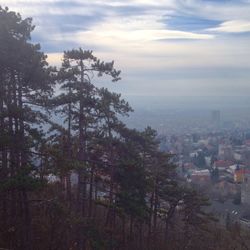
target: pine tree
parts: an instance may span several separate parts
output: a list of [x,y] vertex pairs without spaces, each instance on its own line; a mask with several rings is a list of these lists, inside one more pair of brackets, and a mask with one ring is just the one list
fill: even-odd
[[[78,162],[77,166],[78,176],[78,191],[77,195],[78,213],[83,218],[87,216],[86,212],[87,204],[87,184],[91,166],[88,158],[89,154],[88,150],[92,134],[96,125],[98,117],[98,111],[97,102],[98,91],[93,82],[93,75],[99,77],[105,74],[110,76],[113,81],[118,81],[120,78],[120,71],[116,71],[113,66],[115,62],[107,63],[102,62],[95,57],[93,55],[92,51],[84,51],[81,49],[68,51],[64,53],[63,64],[58,76],[58,79],[61,84],[62,94],[55,99],[55,104],[61,108],[60,110],[67,123],[67,131],[68,157],[71,158],[71,138],[73,134],[77,139],[77,155],[76,159]],[[84,240],[79,240],[79,249],[83,249],[85,244]],[[81,230],[83,230],[85,226],[81,225]],[[69,182],[67,186],[71,186]]]
[[29,198],[29,191],[32,191],[36,185],[35,164],[32,156],[40,144],[43,133],[38,126],[43,123],[45,115],[41,110],[42,107],[46,106],[46,102],[53,91],[52,87],[53,83],[53,69],[49,67],[46,61],[46,56],[41,52],[38,44],[35,45],[29,42],[31,33],[34,28],[31,18],[22,19],[20,15],[5,9],[0,8],[0,58],[1,92],[0,96],[1,116],[1,175],[2,179],[1,184],[1,192],[5,193],[3,210],[4,222],[7,226],[4,233],[9,234],[9,238],[16,239],[12,242],[14,249],[32,249],[31,220]]

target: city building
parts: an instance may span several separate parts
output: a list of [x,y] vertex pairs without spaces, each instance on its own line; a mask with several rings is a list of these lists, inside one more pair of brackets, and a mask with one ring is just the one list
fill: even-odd
[[241,186],[241,203],[245,205],[250,205],[250,173],[247,172],[246,171],[243,179],[243,182]]

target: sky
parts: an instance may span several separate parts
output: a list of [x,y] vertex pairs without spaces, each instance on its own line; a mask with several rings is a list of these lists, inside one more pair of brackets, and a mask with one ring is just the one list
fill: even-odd
[[105,78],[97,83],[128,96],[152,96],[156,97],[179,96],[248,96],[250,92],[250,0],[97,0],[7,0],[0,0],[1,7],[8,6],[10,10],[17,11],[24,17],[33,17],[33,23],[37,26],[32,36],[32,41],[40,43],[43,51],[47,54],[49,62],[54,65],[60,65],[63,51],[81,47],[85,49],[93,50],[95,55],[105,61],[115,61],[115,67],[122,71],[122,80],[118,83],[111,83]]

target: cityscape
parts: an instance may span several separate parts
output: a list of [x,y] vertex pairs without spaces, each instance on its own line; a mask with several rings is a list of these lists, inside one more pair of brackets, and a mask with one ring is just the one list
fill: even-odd
[[[221,223],[225,225],[229,219],[250,228],[250,182],[250,120],[247,109],[243,107],[234,112],[230,109],[230,113],[224,106],[224,112],[220,110],[211,110],[207,107],[202,111],[200,107],[195,110],[190,107],[184,112],[179,106],[177,110],[172,107],[171,111],[166,108],[160,109],[158,104],[157,108],[154,106],[146,110],[135,111],[136,115],[129,118],[127,123],[131,126],[142,128],[144,124],[151,124],[158,131],[160,143],[160,149],[173,155],[173,160],[177,167],[178,176],[191,186],[203,191],[209,198],[211,202],[210,210],[220,218]],[[164,106],[163,100],[161,105]]]

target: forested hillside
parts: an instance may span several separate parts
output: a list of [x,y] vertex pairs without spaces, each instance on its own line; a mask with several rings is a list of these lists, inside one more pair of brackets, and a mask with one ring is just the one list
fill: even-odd
[[120,120],[124,116],[128,116],[133,110],[120,94],[114,93],[105,88],[97,88],[95,82],[99,78],[114,84],[121,80],[122,73],[115,68],[114,62],[104,62],[97,58],[92,51],[79,48],[64,52],[60,69],[50,66],[39,44],[31,43],[31,34],[34,28],[31,18],[24,19],[18,14],[0,7],[0,249],[26,250],[111,249],[225,249],[248,249],[233,225],[227,229],[222,228],[210,214],[203,208],[209,205],[208,200],[196,191],[192,190],[176,177],[175,168],[171,161],[172,156],[159,150],[156,132],[149,127],[142,131],[130,129]]

